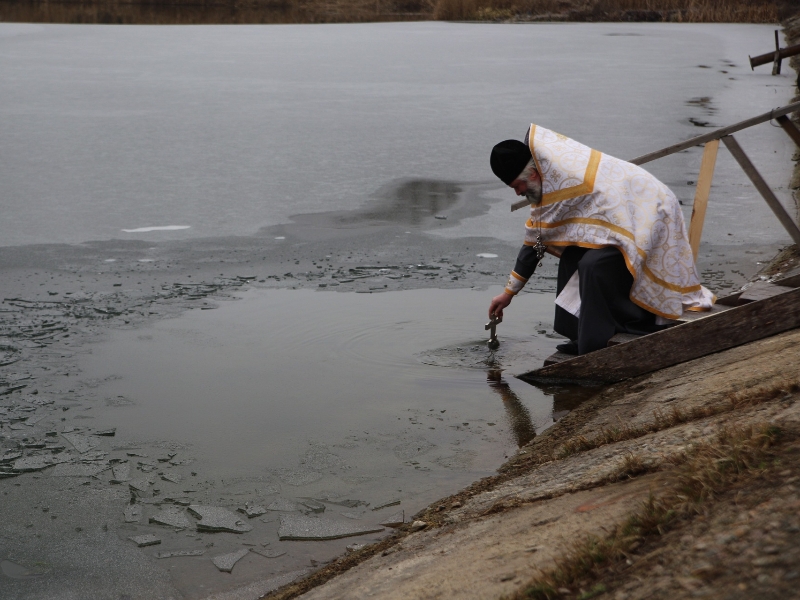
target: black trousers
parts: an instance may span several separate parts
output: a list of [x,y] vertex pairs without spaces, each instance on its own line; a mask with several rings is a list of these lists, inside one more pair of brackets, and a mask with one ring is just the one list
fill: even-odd
[[591,249],[570,246],[565,248],[560,259],[557,283],[557,294],[561,292],[577,269],[579,276],[581,304],[580,316],[576,317],[556,305],[554,331],[577,342],[579,355],[605,348],[609,339],[617,333],[628,333],[642,335],[655,332],[668,327],[655,325],[655,315],[633,303],[629,296],[633,280],[620,251],[614,247]]

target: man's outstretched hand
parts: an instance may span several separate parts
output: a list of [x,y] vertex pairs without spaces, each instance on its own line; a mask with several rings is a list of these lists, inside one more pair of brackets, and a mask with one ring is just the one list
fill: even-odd
[[504,292],[492,299],[489,310],[489,317],[496,315],[501,318],[503,317],[503,312],[504,308],[508,307],[514,297]]

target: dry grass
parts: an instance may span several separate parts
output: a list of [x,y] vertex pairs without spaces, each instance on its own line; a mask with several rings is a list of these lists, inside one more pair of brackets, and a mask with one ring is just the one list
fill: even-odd
[[551,0],[438,0],[434,12],[435,18],[447,20],[554,20],[577,21],[643,21],[777,23],[783,11],[778,3],[763,0],[754,2],[743,0],[595,0],[582,1]]
[[545,21],[642,21],[775,23],[796,11],[787,0],[784,4],[766,0],[625,0],[100,0],[60,1],[0,0],[0,21],[95,23],[157,23],[161,24],[224,23],[301,23],[412,20]]
[[[669,491],[659,497],[651,495],[641,508],[604,539],[592,536],[576,543],[556,564],[554,568],[543,572],[509,600],[537,599],[546,600],[577,596],[582,599],[587,599],[606,591],[605,586],[597,580],[603,569],[626,560],[633,551],[649,538],[662,535],[680,521],[701,512],[707,504],[744,476],[770,467],[779,433],[777,429],[764,424],[759,426],[723,430],[713,442],[698,444],[674,461],[675,471]],[[577,587],[590,590],[583,593]]]
[[651,422],[636,426],[620,423],[618,427],[602,429],[597,435],[591,437],[577,436],[565,442],[555,454],[555,459],[562,459],[577,453],[593,449],[604,445],[637,438],[647,434],[664,430],[680,424],[764,403],[800,392],[800,382],[793,379],[771,385],[728,394],[722,402],[712,405],[699,407],[684,411],[674,406],[667,414],[658,410],[654,412],[654,418]]

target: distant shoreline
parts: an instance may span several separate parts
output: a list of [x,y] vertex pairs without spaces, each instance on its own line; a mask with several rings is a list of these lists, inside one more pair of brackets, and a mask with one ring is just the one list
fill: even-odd
[[0,0],[0,22],[66,23],[77,24],[301,24],[449,20],[487,22],[595,22],[780,23],[795,13],[788,0],[749,2],[745,0],[662,0],[656,4],[647,0],[465,0],[159,0],[118,1],[114,0],[78,1]]

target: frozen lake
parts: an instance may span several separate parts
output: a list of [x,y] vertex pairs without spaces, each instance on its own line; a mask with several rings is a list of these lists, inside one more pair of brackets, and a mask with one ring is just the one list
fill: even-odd
[[[751,73],[746,55],[768,50],[774,27],[749,25],[395,23],[391,24],[272,26],[87,26],[0,24],[0,239],[4,295],[26,298],[4,312],[5,328],[58,325],[32,358],[1,374],[38,390],[4,396],[4,410],[37,400],[32,426],[0,424],[5,440],[46,435],[96,440],[96,476],[52,476],[53,466],[6,480],[0,543],[1,597],[46,599],[77,590],[100,596],[200,598],[329,561],[351,540],[372,541],[385,533],[325,542],[278,541],[281,519],[326,507],[322,517],[371,529],[398,510],[411,514],[496,469],[508,455],[573,408],[586,394],[563,388],[536,389],[510,376],[539,365],[558,343],[551,332],[555,260],[548,258],[525,294],[507,312],[496,357],[487,352],[483,327],[489,300],[506,278],[527,215],[507,211],[514,195],[493,178],[487,161],[492,144],[509,137],[521,138],[531,120],[621,158],[630,158],[786,104],[792,98],[793,73],[771,78],[768,67]],[[712,284],[729,288],[747,278],[789,238],[725,149],[721,151],[705,228],[702,271]],[[234,510],[264,505],[247,534],[174,530],[148,521],[166,506],[182,512],[187,500]],[[794,147],[781,129],[765,123],[736,137],[794,215],[788,189]],[[696,148],[647,165],[681,197],[688,218],[702,149]],[[205,552],[161,562],[127,539],[135,533],[159,534],[163,550]],[[230,576],[218,572],[210,557],[252,547]],[[216,279],[250,284],[247,292],[193,296]],[[111,468],[127,464],[140,514],[122,522],[132,492]],[[84,302],[86,310],[65,316],[62,309]]]
[[[451,181],[461,185],[494,181],[488,166],[489,149],[500,139],[522,136],[531,120],[623,159],[705,132],[689,120],[722,126],[786,103],[792,95],[792,72],[772,78],[767,67],[751,72],[746,57],[771,45],[773,26],[750,25],[605,24],[483,24],[415,23],[272,26],[79,26],[0,23],[0,181],[2,245],[136,238],[152,240],[251,234],[266,226],[287,222],[291,214],[357,209],[373,196],[391,194],[402,181],[425,179]],[[713,243],[746,242],[787,238],[726,151],[721,151],[704,240]],[[793,148],[781,130],[764,125],[739,135],[744,148],[784,199]],[[519,240],[519,221],[502,202],[487,217],[449,224],[446,236],[485,235],[511,241]],[[647,166],[690,205],[699,166],[700,148]],[[750,212],[746,230],[741,226],[741,211]],[[491,198],[507,197],[498,189]]]

